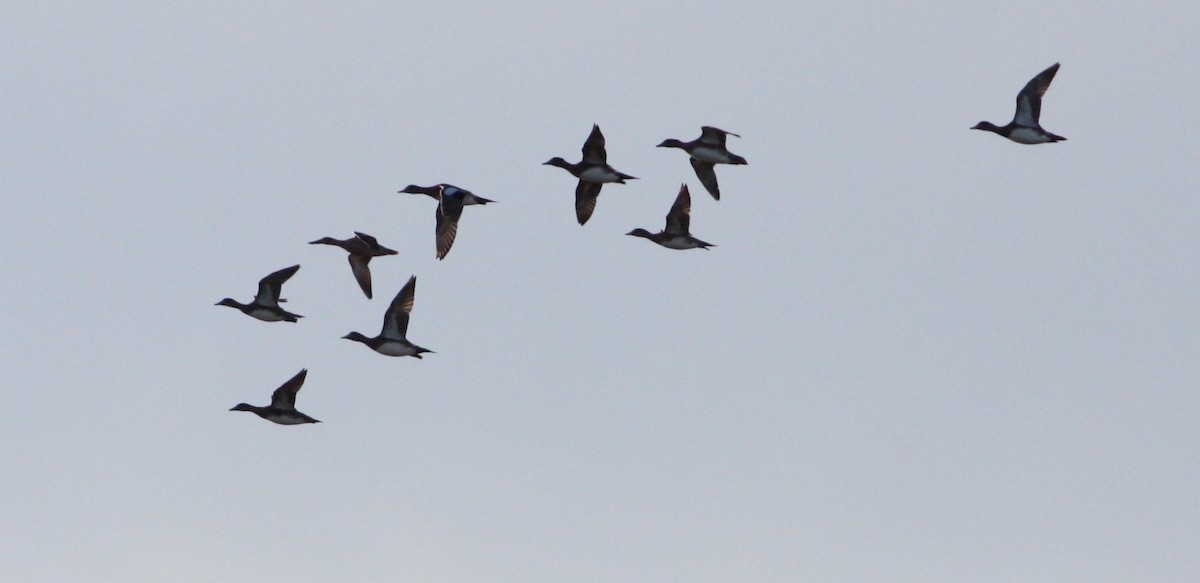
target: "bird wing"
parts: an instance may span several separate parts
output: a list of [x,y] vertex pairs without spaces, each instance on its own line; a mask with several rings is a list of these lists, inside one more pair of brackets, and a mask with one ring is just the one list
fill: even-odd
[[689,231],[690,221],[691,200],[690,193],[686,184],[683,184],[673,205],[666,216],[666,223],[664,232],[673,234],[684,235],[688,235]]
[[283,384],[273,392],[272,397],[271,406],[276,409],[295,410],[295,402],[297,394],[304,382],[307,374],[307,369],[303,369],[294,376]]
[[368,248],[374,249],[378,249],[380,246],[376,238],[370,235],[356,231],[355,236],[368,246]]
[[415,274],[397,294],[386,311],[381,335],[387,337],[395,339],[405,339],[410,314],[414,304],[415,294]]
[[717,128],[709,126],[704,126],[701,128],[702,134],[699,140],[702,142],[724,146],[726,142],[727,135],[732,135],[736,137],[740,137],[740,135]]
[[372,299],[372,278],[369,268],[369,264],[371,257],[357,254],[349,254],[348,259],[354,276],[358,284],[368,299]]
[[266,306],[278,306],[279,299],[283,283],[293,276],[300,267],[298,264],[272,273],[263,278],[259,282],[257,294],[255,298],[255,303]]
[[457,227],[463,208],[463,201],[461,197],[442,196],[441,201],[436,212],[436,224],[435,229],[437,257],[440,260],[444,258],[452,246],[456,237]]
[[594,124],[592,131],[582,147],[582,163],[589,164],[607,164],[606,160],[605,139],[598,126]]
[[720,200],[720,195],[718,182],[713,163],[705,162],[692,157],[688,159],[694,169],[697,176],[710,195],[716,200]]
[[364,249],[374,256],[397,254],[396,251],[385,247],[380,244],[375,237],[364,233],[355,232],[356,237],[364,244]]
[[1041,102],[1043,96],[1050,85],[1060,65],[1056,63],[1029,81],[1019,93],[1016,99],[1016,110],[1013,122],[1020,126],[1035,127],[1039,125]]
[[580,180],[577,186],[576,195],[575,208],[578,222],[581,226],[586,223],[592,215],[603,183],[596,183]]

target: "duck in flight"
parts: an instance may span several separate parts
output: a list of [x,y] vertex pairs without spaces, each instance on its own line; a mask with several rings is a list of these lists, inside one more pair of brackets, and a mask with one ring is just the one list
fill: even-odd
[[658,233],[651,233],[644,229],[638,228],[631,231],[626,235],[641,237],[648,239],[666,248],[679,250],[699,248],[706,249],[715,246],[691,236],[689,232],[691,201],[690,193],[685,183],[681,188],[673,205],[666,216],[666,222],[664,230]]
[[400,193],[424,194],[433,198],[439,202],[435,214],[436,224],[435,229],[437,257],[440,261],[447,255],[455,240],[458,223],[464,207],[474,205],[484,205],[495,201],[481,197],[469,191],[453,185],[443,183],[432,186],[424,187],[413,185],[406,186]]
[[297,394],[306,379],[307,370],[303,369],[288,381],[287,381],[273,392],[270,406],[262,407],[241,403],[233,407],[229,411],[247,411],[252,412],[264,419],[282,425],[295,425],[309,423],[318,423],[321,422],[295,409],[295,402]]
[[252,302],[248,304],[242,304],[230,298],[223,298],[217,305],[233,307],[248,315],[260,320],[270,322],[282,321],[295,322],[303,316],[286,311],[280,307],[278,303],[287,301],[280,298],[281,286],[299,270],[299,264],[271,273],[259,281],[257,294]]
[[423,353],[432,353],[432,351],[418,346],[408,341],[406,335],[410,314],[414,305],[415,291],[415,274],[396,295],[385,313],[382,329],[378,336],[371,338],[357,332],[351,332],[342,338],[363,343],[378,353],[390,356],[412,356],[420,359]]
[[576,198],[575,208],[579,225],[585,224],[593,213],[602,185],[606,183],[622,183],[637,178],[617,171],[606,162],[605,138],[596,124],[582,147],[582,160],[578,163],[572,164],[557,156],[542,164],[563,168],[579,179],[575,194]]
[[698,138],[689,142],[682,142],[676,139],[666,139],[656,147],[665,147],[678,148],[687,152],[690,156],[689,160],[697,176],[705,188],[714,199],[719,200],[720,196],[719,187],[714,168],[715,164],[747,165],[746,159],[727,150],[726,145],[726,139],[729,134],[741,138],[737,134],[709,126],[702,126],[702,135]]
[[1016,108],[1013,120],[1004,126],[997,126],[987,121],[981,121],[970,129],[990,131],[1022,144],[1038,144],[1065,141],[1065,137],[1059,136],[1044,130],[1039,123],[1042,98],[1050,85],[1061,64],[1055,63],[1029,81],[1016,97]]
[[349,253],[348,259],[351,267],[353,276],[368,299],[372,298],[372,279],[368,264],[373,257],[396,255],[397,251],[385,247],[378,243],[377,239],[364,233],[355,232],[355,237],[345,240],[338,240],[327,236],[309,243],[312,244],[323,244],[336,246],[341,248]]
[[398,193],[422,194],[438,201],[443,193],[452,197],[460,198],[463,202],[463,206],[480,205],[484,205],[496,201],[481,197],[468,190],[449,184],[443,183],[436,185],[425,187],[410,184]]

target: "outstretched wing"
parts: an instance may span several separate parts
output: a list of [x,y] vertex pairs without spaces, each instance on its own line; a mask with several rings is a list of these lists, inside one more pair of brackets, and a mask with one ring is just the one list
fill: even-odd
[[582,147],[582,163],[587,164],[607,164],[606,160],[605,139],[598,126],[594,124],[592,131]]
[[394,339],[405,339],[410,314],[414,304],[415,292],[415,274],[410,279],[394,298],[385,314],[383,327],[381,332],[382,336]]
[[690,221],[691,197],[687,185],[683,184],[672,207],[666,216],[666,223],[664,232],[673,234],[684,235],[688,235],[689,231]]
[[369,267],[370,256],[359,255],[355,254],[349,254],[348,258],[354,277],[362,290],[368,299],[372,299],[372,279]]
[[697,176],[709,194],[716,200],[720,200],[720,195],[718,182],[713,163],[701,161],[695,158],[689,158],[689,161],[695,171]]
[[355,231],[356,237],[362,240],[369,248],[374,249],[379,248],[379,244],[376,238],[370,235],[363,233]]
[[363,243],[365,250],[369,251],[371,255],[376,256],[397,254],[396,251],[385,247],[380,244],[375,237],[361,232],[355,232],[356,237]]
[[271,406],[276,409],[295,410],[295,402],[297,394],[304,382],[307,374],[307,368],[302,370],[274,391],[272,395]]
[[444,258],[452,246],[456,237],[457,226],[463,210],[463,199],[459,196],[450,196],[442,195],[436,214],[436,224],[435,228],[437,255],[439,261]]
[[726,144],[726,135],[732,135],[736,137],[740,137],[740,135],[717,128],[709,126],[704,126],[701,128],[702,132],[700,139],[701,142],[723,146]]
[[596,183],[580,180],[577,185],[575,207],[578,222],[581,226],[586,223],[592,215],[603,183]]
[[298,264],[290,267],[274,272],[261,279],[258,286],[258,292],[255,299],[255,303],[266,306],[278,306],[279,299],[282,285],[297,272],[300,267]]
[[1029,127],[1038,127],[1040,116],[1041,100],[1051,83],[1060,65],[1056,63],[1029,81],[1019,93],[1016,100],[1016,109],[1014,121],[1017,125]]

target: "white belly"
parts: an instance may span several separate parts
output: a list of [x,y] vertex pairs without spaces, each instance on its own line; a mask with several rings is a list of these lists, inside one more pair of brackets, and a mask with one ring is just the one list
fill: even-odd
[[284,425],[295,425],[307,423],[305,421],[297,417],[287,416],[280,416],[269,419],[274,423]]
[[676,236],[665,240],[660,244],[663,246],[672,249],[681,250],[695,248],[699,246],[693,240],[683,237]]
[[613,172],[605,168],[599,167],[593,167],[587,169],[580,173],[579,178],[581,180],[594,183],[609,183],[616,182],[621,179]]
[[729,159],[727,154],[716,149],[703,147],[692,149],[690,156],[703,162],[712,163],[728,163]]
[[248,315],[260,320],[270,322],[282,321],[284,318],[279,312],[259,308],[251,310]]
[[374,349],[381,354],[392,356],[411,356],[416,354],[416,352],[411,344],[396,342],[386,342]]
[[1008,137],[1012,140],[1024,144],[1033,144],[1048,143],[1053,141],[1042,132],[1034,128],[1018,127],[1011,132]]

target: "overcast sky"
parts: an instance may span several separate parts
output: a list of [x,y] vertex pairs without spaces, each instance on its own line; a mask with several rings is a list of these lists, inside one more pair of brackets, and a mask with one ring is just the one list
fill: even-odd
[[[619,0],[595,5],[557,2],[205,3],[20,2],[0,8],[0,230],[4,250],[0,366],[0,570],[7,581],[812,582],[1193,582],[1200,579],[1200,296],[1197,5],[1181,2],[1122,9],[1088,3],[904,4],[650,3]],[[542,162],[556,155],[575,161],[593,123],[603,128],[612,165],[641,179],[604,187],[592,221],[580,228],[573,216],[574,177]],[[1053,62],[1063,63],[1043,102],[1042,125],[1069,141],[1028,147],[968,127],[1011,120],[1016,91]],[[718,167],[723,200],[705,194],[681,150],[653,147],[665,138],[694,139],[705,124],[742,134],[727,144],[750,165]],[[418,279],[408,338],[436,352],[422,359],[385,357],[340,336],[378,333],[387,304],[412,274]],[[466,208],[447,260],[435,260],[433,201],[396,190],[447,181],[499,202]],[[226,296],[248,302],[260,277],[297,262],[303,267],[282,289],[300,323],[263,323],[214,303]],[[717,248],[676,252],[624,234],[636,226],[657,231],[682,182],[693,190],[692,232]],[[364,231],[400,254],[373,260],[375,300],[363,298],[340,250],[306,242]],[[229,408],[242,401],[261,405],[301,367],[310,370],[296,405],[323,424],[283,427]]]

